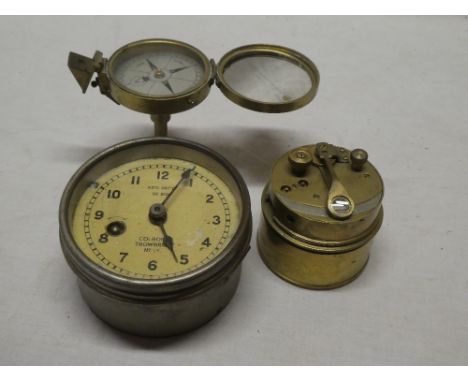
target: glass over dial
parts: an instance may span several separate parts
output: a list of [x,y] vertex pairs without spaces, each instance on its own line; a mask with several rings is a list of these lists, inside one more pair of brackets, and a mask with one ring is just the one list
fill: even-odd
[[264,55],[258,55],[245,57],[234,62],[225,69],[224,78],[232,89],[243,96],[256,101],[268,103],[278,103],[289,102],[304,96],[313,86],[312,81],[308,73],[302,68],[284,58]]
[[301,53],[282,46],[263,44],[255,44],[240,47],[227,52],[221,59],[217,66],[217,85],[228,98],[243,107],[260,112],[277,113],[286,112],[298,109],[310,103],[317,93],[319,82],[319,73],[313,62]]
[[79,199],[72,220],[72,233],[75,241],[86,256],[96,263],[114,273],[133,278],[148,279],[165,279],[189,273],[207,264],[221,254],[228,245],[239,227],[240,215],[239,201],[222,179],[204,167],[186,160],[171,158],[156,158],[135,160],[111,169],[90,183]]
[[202,60],[192,51],[182,46],[160,43],[147,43],[125,49],[117,54],[111,61],[110,73],[113,80],[125,88],[140,95],[150,97],[173,97],[190,91],[201,85],[205,78],[205,66]]

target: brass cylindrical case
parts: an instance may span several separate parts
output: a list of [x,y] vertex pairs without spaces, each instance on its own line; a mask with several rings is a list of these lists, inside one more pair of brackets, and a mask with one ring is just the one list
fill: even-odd
[[380,228],[383,218],[382,200],[384,191],[382,178],[373,165],[367,161],[366,152],[361,149],[359,158],[364,158],[357,167],[350,150],[324,143],[313,145],[303,146],[284,154],[274,165],[270,180],[264,190],[262,197],[263,220],[258,232],[258,248],[263,261],[277,275],[287,281],[305,288],[316,289],[330,289],[344,285],[355,279],[364,268],[368,260],[371,241]]

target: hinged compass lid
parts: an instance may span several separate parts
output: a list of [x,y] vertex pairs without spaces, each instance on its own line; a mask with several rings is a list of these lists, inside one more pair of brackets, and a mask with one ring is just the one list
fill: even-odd
[[237,48],[225,54],[218,64],[216,82],[221,91],[232,101],[246,108],[257,111],[273,113],[292,111],[309,104],[315,96],[319,86],[319,73],[312,61],[300,53],[291,49],[276,45],[256,44]]

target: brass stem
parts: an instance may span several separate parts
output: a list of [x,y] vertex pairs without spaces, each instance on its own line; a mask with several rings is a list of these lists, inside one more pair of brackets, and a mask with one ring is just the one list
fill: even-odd
[[167,124],[170,119],[170,114],[152,114],[151,117],[152,122],[153,120],[155,132],[155,136],[161,136],[163,137],[168,135],[168,128]]

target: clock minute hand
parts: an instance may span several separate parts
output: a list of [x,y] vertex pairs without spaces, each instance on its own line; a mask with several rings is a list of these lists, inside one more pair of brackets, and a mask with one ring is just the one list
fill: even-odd
[[165,205],[170,198],[182,183],[185,180],[189,178],[191,173],[195,168],[195,165],[194,167],[186,170],[182,172],[181,177],[175,187],[173,187],[173,188],[165,198],[161,204],[164,205]]

